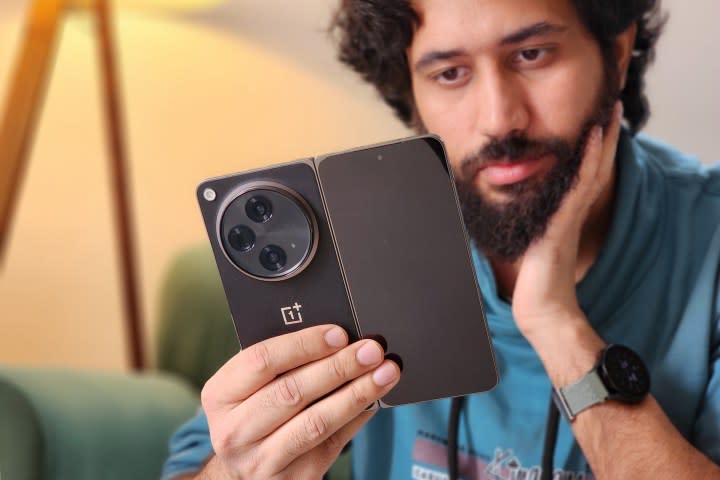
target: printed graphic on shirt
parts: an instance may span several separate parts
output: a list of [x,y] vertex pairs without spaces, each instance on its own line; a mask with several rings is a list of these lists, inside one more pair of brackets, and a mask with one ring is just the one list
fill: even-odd
[[[460,478],[464,480],[539,480],[542,472],[541,466],[537,465],[526,467],[511,449],[496,447],[492,458],[485,458],[473,450],[459,445],[458,452],[458,469]],[[447,465],[447,440],[436,435],[425,432],[419,430],[413,449],[413,458],[411,474],[412,480],[448,480]],[[552,476],[552,480],[594,480],[593,475],[585,472],[575,472],[556,469]]]

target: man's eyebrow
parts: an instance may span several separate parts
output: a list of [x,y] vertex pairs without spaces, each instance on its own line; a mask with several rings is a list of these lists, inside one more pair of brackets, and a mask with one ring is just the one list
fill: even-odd
[[[552,33],[566,32],[568,27],[547,22],[539,22],[525,27],[502,38],[500,42],[501,47],[522,42],[533,37],[546,35]],[[466,55],[465,51],[461,49],[454,49],[450,50],[445,50],[431,51],[423,55],[414,65],[415,71],[421,71],[437,61],[446,60]]]
[[568,27],[556,24],[545,22],[541,22],[525,27],[502,38],[499,44],[503,46],[519,43],[533,37],[546,35],[551,33],[555,33],[567,31]]
[[433,63],[439,61],[446,60],[465,55],[465,51],[458,49],[442,51],[431,51],[425,54],[415,63],[414,68],[416,71],[420,71],[424,69]]

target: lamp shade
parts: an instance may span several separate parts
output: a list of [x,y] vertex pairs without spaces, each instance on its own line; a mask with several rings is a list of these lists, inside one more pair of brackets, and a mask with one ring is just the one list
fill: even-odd
[[[122,9],[145,10],[153,10],[165,12],[203,10],[219,6],[227,0],[110,0],[110,3],[115,7]],[[84,8],[93,4],[98,0],[70,0],[71,5],[76,8]]]
[[160,9],[168,11],[175,10],[196,10],[209,9],[223,4],[227,0],[115,0],[116,6],[121,8],[156,9]]

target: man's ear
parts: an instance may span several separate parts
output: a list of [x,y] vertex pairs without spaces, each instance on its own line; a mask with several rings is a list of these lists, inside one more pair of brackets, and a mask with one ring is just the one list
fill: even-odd
[[618,71],[620,74],[620,80],[621,92],[625,87],[625,86],[629,64],[632,58],[632,54],[637,31],[637,23],[633,22],[626,30],[618,35],[615,40],[615,56],[618,66]]

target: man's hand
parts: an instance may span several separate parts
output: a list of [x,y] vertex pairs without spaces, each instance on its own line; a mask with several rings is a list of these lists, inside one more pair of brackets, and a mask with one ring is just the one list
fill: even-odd
[[612,120],[605,133],[599,126],[595,126],[588,139],[577,182],[564,198],[560,207],[550,221],[544,235],[530,246],[523,257],[513,293],[513,313],[519,328],[531,343],[534,336],[552,332],[549,320],[557,326],[562,322],[571,322],[584,317],[578,305],[576,294],[576,274],[581,234],[591,209],[611,179],[619,136],[622,107],[619,101],[615,106]]
[[[576,381],[592,367],[605,343],[593,329],[578,304],[576,295],[577,267],[581,233],[589,213],[610,180],[619,136],[621,110],[617,105],[614,118],[603,137],[598,127],[588,141],[577,184],[568,194],[551,220],[545,235],[529,247],[522,261],[513,296],[513,313],[519,329],[536,350],[554,387],[562,387]],[[574,434],[597,479],[635,478],[642,479],[720,478],[720,469],[684,438],[669,420],[653,396],[649,396],[638,405],[628,405],[617,402],[604,402],[580,414],[572,424]],[[658,464],[657,458],[673,459]]]
[[[400,374],[398,366],[391,361],[385,361],[382,347],[373,340],[362,340],[347,346],[348,336],[340,327],[327,325],[306,329],[264,341],[243,350],[225,364],[206,384],[201,394],[202,404],[208,418],[211,440],[216,456],[208,466],[220,479],[283,479],[288,478],[319,479],[329,468],[348,442],[373,414],[364,410],[396,385]],[[207,478],[217,478],[205,472]]]

